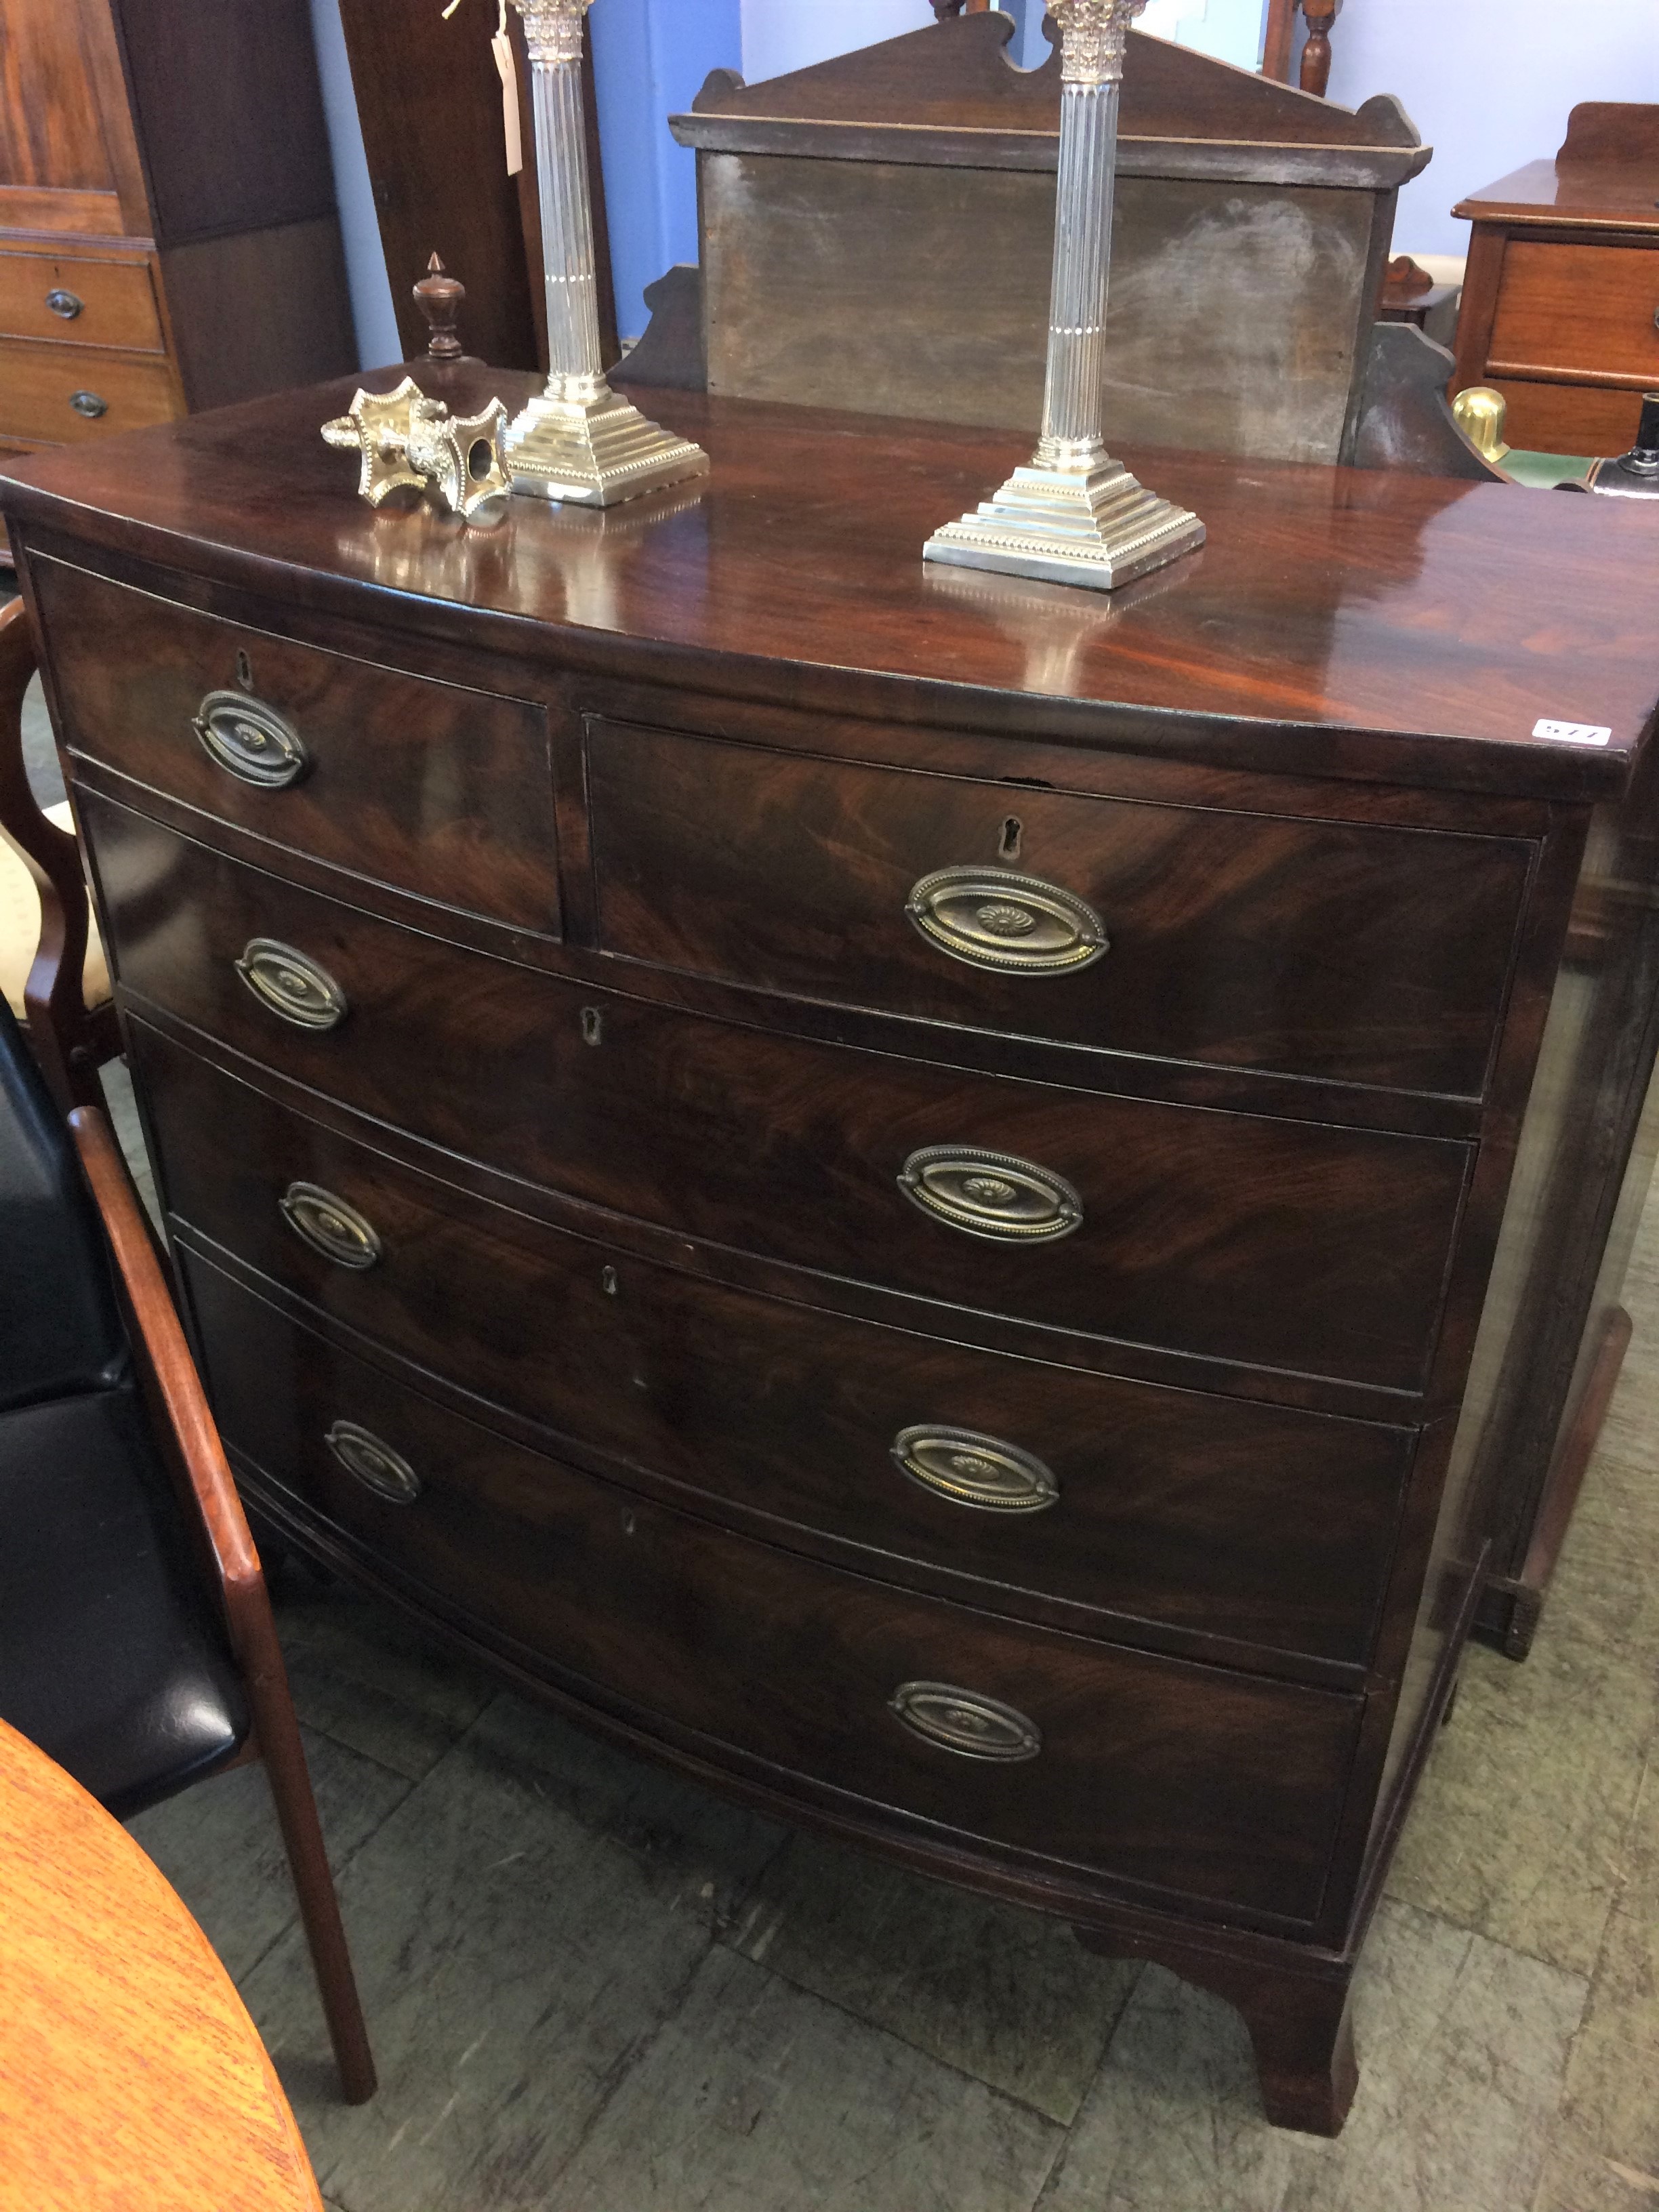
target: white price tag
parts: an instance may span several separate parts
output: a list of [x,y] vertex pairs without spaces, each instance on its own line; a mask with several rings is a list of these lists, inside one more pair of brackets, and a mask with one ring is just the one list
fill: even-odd
[[1536,722],[1533,732],[1535,738],[1575,744],[1604,746],[1609,743],[1613,733],[1609,727],[1544,719]]

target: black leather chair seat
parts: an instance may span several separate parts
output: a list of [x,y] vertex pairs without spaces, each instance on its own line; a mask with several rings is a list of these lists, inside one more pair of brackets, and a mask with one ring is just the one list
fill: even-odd
[[208,1613],[168,1479],[150,1443],[143,1408],[131,1384],[0,1413],[0,1716],[48,1753],[117,1816],[129,1816],[231,1760],[249,1734],[246,1702],[218,1622]]

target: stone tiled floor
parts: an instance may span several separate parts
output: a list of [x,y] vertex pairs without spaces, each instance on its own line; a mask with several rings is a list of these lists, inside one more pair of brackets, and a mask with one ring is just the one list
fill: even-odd
[[[1365,1959],[1358,2007],[1363,2083],[1344,2137],[1329,2145],[1265,2126],[1242,2025],[1225,2006],[1161,1972],[1085,1957],[1061,1927],[957,1894],[758,1819],[588,1741],[349,1594],[301,1585],[282,1604],[282,1626],[385,2085],[367,2109],[340,2106],[261,1775],[229,1774],[133,1824],[214,1938],[274,2051],[334,2212],[1659,2212],[1659,1202],[1650,1206],[1629,1286],[1638,1334],[1532,1658],[1520,1668],[1477,1648],[1410,1824]],[[39,714],[31,758],[45,799],[56,769]],[[130,1145],[137,1133],[118,1070],[111,1102]]]
[[1367,1952],[1358,2008],[1363,2083],[1345,2136],[1332,2145],[1266,2127],[1241,2023],[1225,2006],[1159,1971],[1086,1958],[1060,1927],[964,1897],[765,1821],[588,1741],[343,1591],[304,1586],[283,1601],[283,1626],[385,2085],[369,2108],[341,2106],[258,1773],[228,1775],[134,1824],[219,1945],[273,2051],[337,2212],[1655,2212],[1659,2204],[1659,1785],[1650,1776],[1659,1711],[1659,1206],[1655,1206],[1632,1273],[1638,1337],[1533,1656],[1523,1667],[1474,1650]]

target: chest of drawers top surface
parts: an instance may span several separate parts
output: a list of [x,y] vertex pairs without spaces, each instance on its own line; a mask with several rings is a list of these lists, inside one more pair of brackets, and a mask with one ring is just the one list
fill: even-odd
[[[1145,479],[1203,516],[1210,535],[1202,553],[1109,597],[925,566],[920,549],[935,527],[978,500],[1026,455],[1017,437],[665,392],[649,395],[655,412],[709,448],[714,469],[705,483],[599,514],[516,500],[497,528],[469,530],[430,514],[373,513],[353,496],[349,467],[321,444],[317,426],[351,397],[342,383],[157,428],[91,452],[35,458],[0,477],[0,509],[17,526],[189,571],[195,579],[272,591],[320,613],[367,614],[421,646],[482,644],[524,662],[928,725],[1110,744],[1221,766],[1527,795],[1581,795],[1620,788],[1656,706],[1649,581],[1659,517],[1392,472],[1249,464],[1170,452],[1145,457]],[[423,380],[459,409],[498,393],[514,408],[532,386],[511,372],[422,369]],[[1539,739],[1540,720],[1610,730],[1600,746]]]

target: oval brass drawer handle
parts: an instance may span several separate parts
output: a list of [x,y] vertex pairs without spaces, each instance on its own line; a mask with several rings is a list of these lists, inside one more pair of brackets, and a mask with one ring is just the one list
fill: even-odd
[[1109,950],[1109,942],[1102,919],[1088,903],[1073,893],[1033,877],[1002,868],[964,866],[946,867],[925,876],[912,889],[904,910],[917,930],[929,942],[958,961],[1005,974],[1052,975],[1073,972],[1092,964]]
[[237,691],[217,690],[206,695],[191,725],[204,750],[218,767],[248,785],[264,789],[282,789],[298,782],[309,769],[310,760],[295,730],[273,707]]
[[332,1030],[344,1020],[349,1007],[344,994],[326,971],[304,954],[276,940],[259,937],[251,940],[234,963],[237,973],[252,994],[270,1011],[296,1027],[316,1031]]
[[1045,1510],[1057,1503],[1060,1489],[1051,1470],[1036,1456],[982,1432],[931,1425],[920,1425],[902,1430],[891,1445],[891,1456],[902,1473],[921,1486],[954,1504],[982,1510],[1026,1513]]
[[356,1480],[386,1501],[404,1504],[413,1504],[421,1495],[422,1485],[411,1466],[398,1453],[360,1424],[340,1419],[328,1431],[324,1442],[343,1468]]
[[912,1152],[897,1177],[902,1191],[922,1212],[967,1233],[998,1241],[1025,1242],[1054,1240],[1072,1234],[1083,1222],[1083,1203],[1073,1186],[1054,1172],[1009,1154],[954,1146],[929,1146]]
[[902,1684],[889,1699],[889,1709],[904,1726],[929,1743],[963,1756],[992,1762],[1015,1763],[1036,1758],[1042,1749],[1042,1735],[1036,1725],[1016,1709],[1000,1701],[951,1685],[918,1680]]
[[382,1255],[381,1239],[362,1212],[323,1188],[305,1181],[291,1182],[278,1206],[289,1225],[302,1241],[330,1261],[352,1271],[365,1272],[376,1265]]
[[97,420],[108,412],[108,402],[100,395],[88,390],[79,390],[70,394],[69,404],[82,419]]
[[70,320],[76,319],[83,312],[84,301],[68,289],[54,288],[45,295],[45,303],[51,313],[62,319]]

